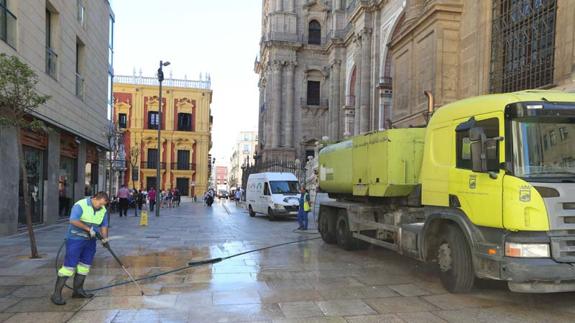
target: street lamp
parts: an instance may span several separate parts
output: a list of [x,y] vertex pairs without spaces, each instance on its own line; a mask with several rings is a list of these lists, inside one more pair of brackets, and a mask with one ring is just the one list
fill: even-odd
[[170,62],[166,62],[160,61],[160,64],[157,75],[159,83],[159,103],[158,114],[158,132],[157,137],[158,147],[157,151],[156,180],[157,191],[156,196],[156,216],[158,217],[160,216],[161,188],[160,170],[161,160],[161,144],[162,106],[162,83],[164,79],[163,67],[170,65]]

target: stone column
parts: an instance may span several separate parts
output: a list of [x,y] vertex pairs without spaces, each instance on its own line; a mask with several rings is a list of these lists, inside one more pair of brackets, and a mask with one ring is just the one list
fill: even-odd
[[363,28],[361,36],[361,82],[360,80],[361,88],[360,113],[359,120],[360,118],[360,133],[365,133],[370,131],[370,101],[371,87],[370,83],[371,75],[371,37],[372,33],[370,28]]
[[48,131],[48,148],[46,152],[47,172],[47,180],[44,189],[44,217],[46,224],[55,224],[59,219],[59,180],[61,148],[61,139],[60,134],[56,131]]
[[283,0],[275,0],[276,4],[275,11],[280,12],[278,11],[283,11]]
[[295,12],[295,0],[288,0],[288,10],[293,13]]
[[0,165],[2,165],[2,178],[0,188],[0,236],[15,234],[17,232],[18,222],[19,181],[19,164],[17,140],[17,132],[15,128],[0,127]]
[[284,125],[285,147],[289,148],[293,148],[293,129],[294,103],[294,72],[296,64],[295,62],[287,62],[286,69],[286,85],[284,86],[286,90],[286,104],[284,108],[285,113],[284,114]]
[[335,60],[331,65],[331,71],[330,75],[331,85],[331,97],[329,109],[329,136],[331,140],[337,140],[340,132],[339,126],[340,122],[339,117],[339,110],[341,106],[340,99],[340,82],[341,60]]
[[340,0],[335,0],[335,10],[339,10],[342,9],[342,1]]
[[274,61],[272,64],[272,95],[273,97],[271,109],[272,107],[272,127],[271,131],[272,133],[271,144],[272,148],[278,148],[280,145],[281,122],[282,100],[282,64],[278,61]]

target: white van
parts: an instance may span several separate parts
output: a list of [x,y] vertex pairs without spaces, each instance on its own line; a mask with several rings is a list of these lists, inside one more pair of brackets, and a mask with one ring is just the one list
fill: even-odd
[[261,214],[268,215],[269,220],[272,221],[280,217],[297,217],[299,205],[299,184],[295,175],[291,173],[257,173],[249,175],[246,192],[246,202],[248,206],[249,214],[253,217],[257,214]]

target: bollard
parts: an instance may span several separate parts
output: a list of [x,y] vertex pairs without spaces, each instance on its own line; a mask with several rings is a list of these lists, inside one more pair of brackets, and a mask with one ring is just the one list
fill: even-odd
[[148,226],[148,214],[147,210],[142,210],[140,213],[140,226]]

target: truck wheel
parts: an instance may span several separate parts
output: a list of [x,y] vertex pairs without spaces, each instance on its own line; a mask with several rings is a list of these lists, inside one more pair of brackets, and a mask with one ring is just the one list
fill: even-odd
[[356,249],[356,244],[353,237],[352,233],[349,228],[349,221],[345,211],[339,211],[336,224],[336,238],[338,246],[348,251]]
[[334,232],[330,231],[329,225],[330,219],[328,216],[324,215],[320,215],[319,218],[319,224],[318,228],[322,239],[325,243],[329,244],[333,244],[337,243],[337,240],[335,235]]
[[473,287],[475,278],[472,260],[471,250],[463,233],[459,228],[453,226],[449,226],[446,231],[442,241],[440,242],[437,253],[437,259],[440,271],[440,278],[443,286],[451,293],[465,293],[470,291]]
[[253,210],[252,206],[250,204],[248,208],[248,209],[250,217],[255,217],[256,214],[255,213]]
[[275,221],[276,219],[275,215],[273,214],[273,210],[270,208],[268,208],[268,220],[271,221]]

